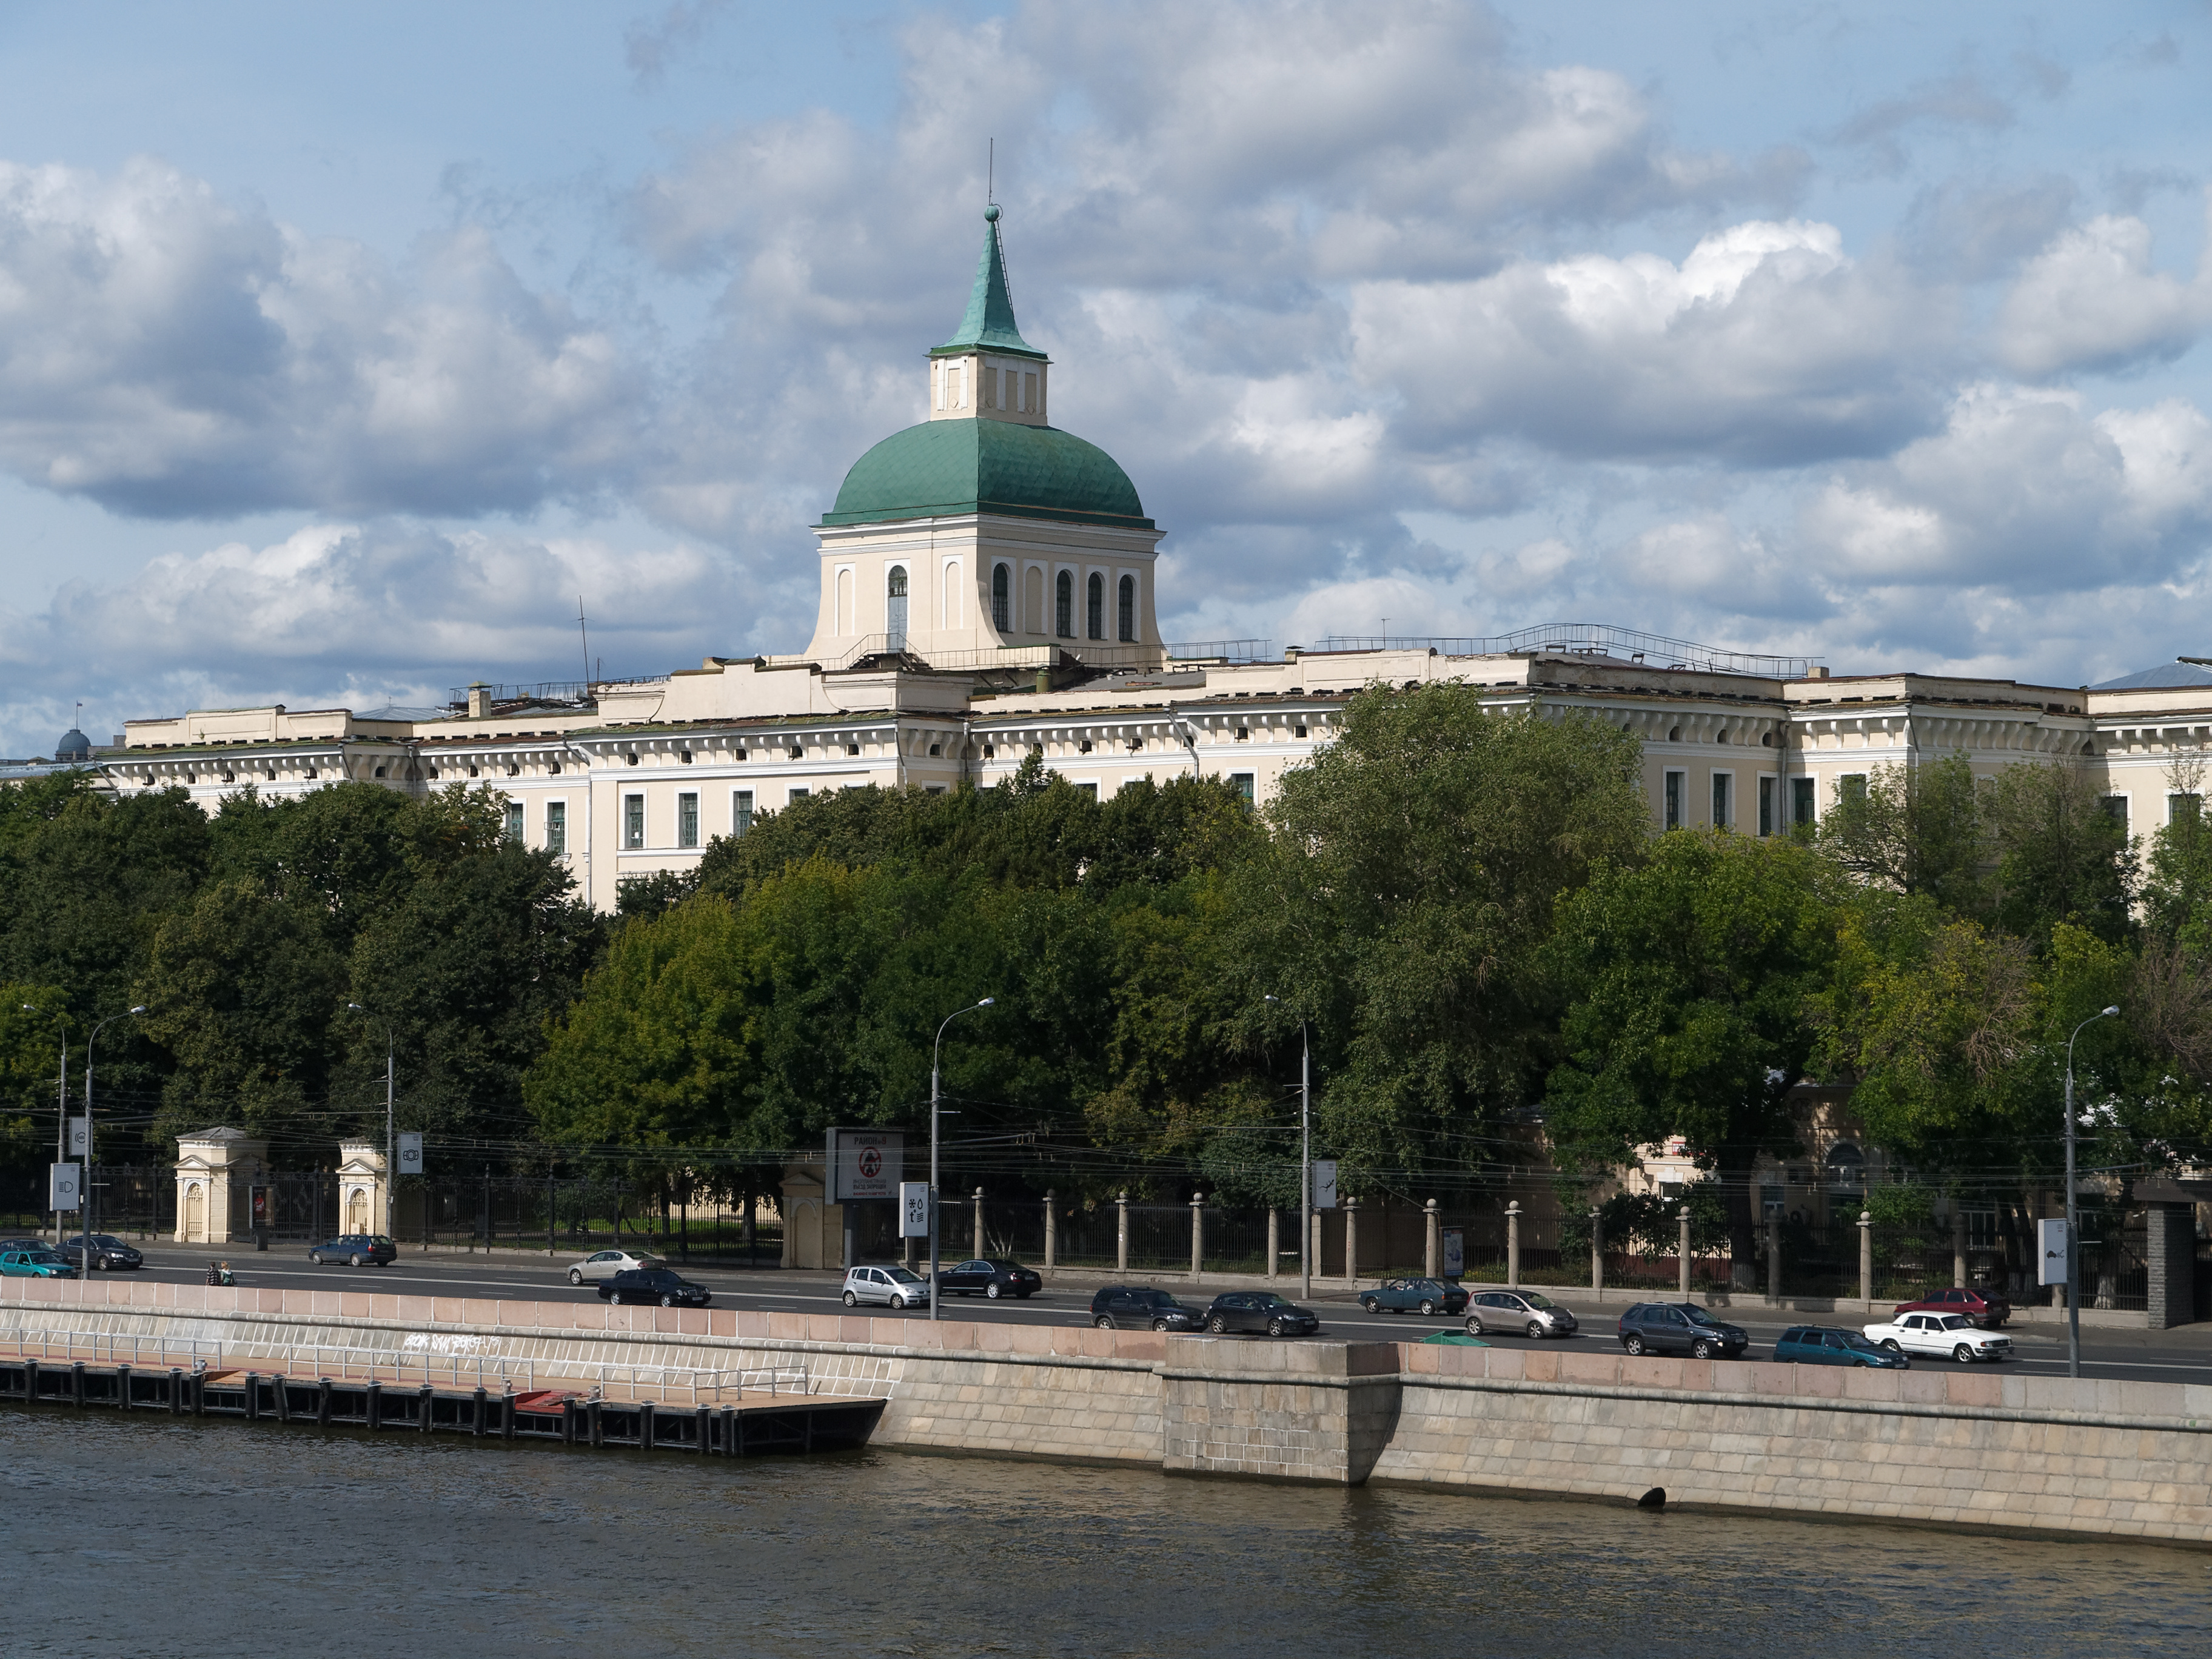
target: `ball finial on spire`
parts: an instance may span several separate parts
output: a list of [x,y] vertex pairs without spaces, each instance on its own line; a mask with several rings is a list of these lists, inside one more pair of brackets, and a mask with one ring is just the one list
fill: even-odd
[[987,222],[994,222],[1000,218],[1000,211],[999,205],[994,203],[987,205],[984,215]]

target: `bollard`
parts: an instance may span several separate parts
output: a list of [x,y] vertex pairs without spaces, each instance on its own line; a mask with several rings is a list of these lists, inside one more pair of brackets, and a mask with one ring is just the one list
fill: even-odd
[[85,1403],[85,1367],[83,1362],[76,1361],[72,1363],[72,1401],[76,1407],[82,1407]]
[[504,1401],[501,1438],[511,1443],[516,1436],[516,1401],[511,1382],[507,1385]]
[[563,1445],[573,1448],[576,1442],[576,1402],[573,1398],[562,1402],[562,1437]]
[[319,1379],[317,1409],[317,1423],[319,1427],[327,1427],[331,1422],[332,1395],[332,1385],[330,1378],[325,1376]]
[[605,1445],[604,1427],[602,1419],[602,1401],[592,1400],[587,1403],[586,1411],[589,1445],[593,1448],[601,1448]]
[[277,1419],[282,1423],[289,1423],[289,1379],[287,1374],[279,1372],[272,1378],[272,1387]]
[[482,1438],[485,1436],[488,1398],[486,1389],[479,1383],[473,1391],[473,1410],[471,1422],[471,1431],[474,1437]]
[[180,1369],[173,1367],[169,1370],[168,1397],[172,1416],[181,1416],[184,1413],[184,1376]]
[[654,1448],[656,1430],[654,1402],[649,1401],[641,1402],[639,1408],[639,1447],[641,1451],[649,1451]]
[[380,1379],[371,1376],[366,1383],[366,1401],[365,1413],[368,1430],[372,1433],[380,1431],[381,1425],[382,1386]]
[[729,1406],[720,1407],[720,1449],[724,1456],[734,1455],[735,1446],[734,1440],[736,1414]]
[[40,1396],[39,1385],[39,1361],[27,1357],[25,1363],[25,1374],[26,1405],[36,1403]]
[[706,1455],[709,1449],[709,1408],[702,1403],[695,1407],[695,1454],[701,1455]]
[[127,1412],[131,1407],[131,1367],[126,1364],[119,1364],[117,1372],[117,1408]]
[[249,1421],[258,1421],[258,1378],[257,1374],[248,1370],[244,1376],[246,1416]]
[[434,1415],[434,1396],[431,1386],[426,1382],[418,1390],[418,1410],[416,1427],[419,1432],[428,1434],[432,1431]]
[[194,1372],[191,1383],[192,1401],[192,1414],[197,1418],[204,1417],[205,1413],[206,1373],[203,1369]]

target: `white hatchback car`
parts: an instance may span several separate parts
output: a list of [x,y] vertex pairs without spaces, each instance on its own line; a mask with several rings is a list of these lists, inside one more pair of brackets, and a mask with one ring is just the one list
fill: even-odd
[[569,1269],[568,1278],[571,1285],[600,1282],[620,1272],[640,1268],[665,1267],[664,1259],[644,1254],[635,1254],[621,1249],[606,1249],[592,1254]]
[[842,1292],[842,1302],[849,1307],[865,1304],[889,1306],[895,1310],[928,1305],[929,1290],[926,1280],[902,1266],[854,1267],[847,1273]]

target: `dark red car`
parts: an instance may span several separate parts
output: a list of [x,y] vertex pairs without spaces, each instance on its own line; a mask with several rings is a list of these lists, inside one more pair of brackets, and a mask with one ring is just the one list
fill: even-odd
[[2013,1312],[2008,1298],[2000,1294],[1968,1288],[1947,1288],[1931,1291],[1920,1299],[1895,1305],[1896,1316],[1915,1311],[1960,1314],[1978,1328],[1994,1329],[2002,1326]]

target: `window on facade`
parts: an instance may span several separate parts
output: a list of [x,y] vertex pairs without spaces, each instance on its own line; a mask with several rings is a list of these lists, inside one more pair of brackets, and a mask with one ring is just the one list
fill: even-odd
[[645,846],[645,799],[641,793],[624,796],[624,817],[623,844],[626,848],[641,849]]
[[2108,795],[2101,798],[2100,805],[2106,816],[2113,821],[2124,834],[2129,824],[2129,797],[2123,795]]
[[1023,412],[1036,413],[1037,409],[1037,398],[1036,391],[1037,375],[1033,372],[1025,372],[1023,377]]
[[1711,823],[1716,828],[1727,828],[1732,824],[1731,774],[1716,772],[1711,778]]
[[1136,581],[1133,575],[1125,574],[1120,578],[1118,592],[1118,637],[1121,641],[1133,642],[1137,639],[1136,619]]
[[1663,812],[1663,827],[1669,830],[1682,828],[1686,821],[1685,793],[1686,775],[1680,771],[1668,771],[1664,775]]
[[994,627],[1002,631],[1011,630],[1011,572],[1006,565],[1000,563],[994,567],[992,580],[992,616]]
[[696,848],[699,843],[699,796],[693,792],[678,795],[678,844],[679,848]]
[[2192,793],[2179,793],[2167,795],[2168,823],[2178,823],[2186,820],[2194,821],[2201,816],[2201,796]]
[[788,799],[793,801],[808,797],[811,792],[808,787],[800,787],[789,789]]
[[1255,799],[1255,775],[1251,773],[1232,773],[1229,779],[1232,787],[1243,798],[1248,805],[1253,804]]
[[1761,777],[1759,781],[1759,835],[1763,837],[1773,835],[1776,830],[1776,787],[1778,781],[1771,777]]
[[905,647],[908,616],[908,577],[905,567],[894,565],[888,573],[886,590],[886,623],[887,649],[899,652]]
[[1056,578],[1055,591],[1055,632],[1059,637],[1072,638],[1075,636],[1073,611],[1073,583],[1072,573],[1062,570]]
[[732,793],[732,836],[743,836],[751,827],[754,812],[754,793],[750,790],[738,790]]
[[1811,826],[1815,820],[1815,781],[1808,777],[1791,778],[1791,823],[1793,826]]
[[1785,1207],[1785,1188],[1780,1185],[1763,1184],[1761,1188],[1761,1208],[1763,1217],[1778,1218],[1784,1214]]
[[547,804],[545,823],[545,843],[548,851],[556,854],[566,854],[566,802],[554,801]]
[[523,840],[525,831],[523,804],[511,800],[507,805],[505,830],[507,839],[519,842]]
[[1085,782],[1074,785],[1077,792],[1086,795],[1095,801],[1098,795],[1098,785],[1095,782]]
[[1089,576],[1087,583],[1087,637],[1096,640],[1105,639],[1104,578],[1101,574],[1094,573]]
[[1863,803],[1866,799],[1868,781],[1865,775],[1844,775],[1837,780],[1837,793],[1839,803]]

